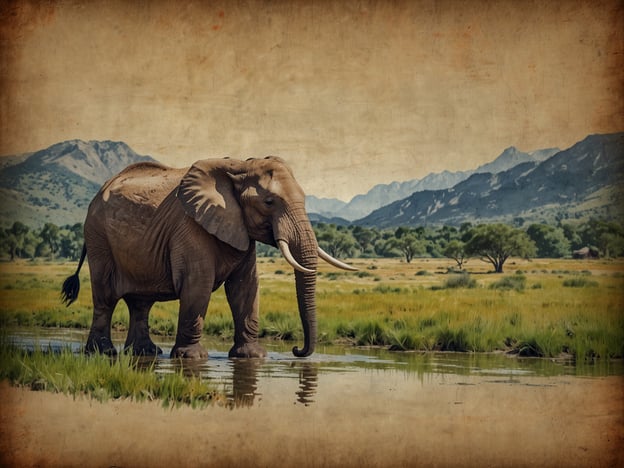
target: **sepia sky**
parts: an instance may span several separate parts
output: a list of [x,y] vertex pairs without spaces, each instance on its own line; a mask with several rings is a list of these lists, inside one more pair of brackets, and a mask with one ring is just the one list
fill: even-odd
[[34,151],[67,139],[123,140],[140,154],[148,154],[165,163],[182,167],[204,157],[246,157],[273,154],[287,159],[307,194],[347,200],[379,183],[420,178],[431,172],[472,169],[494,158],[511,144],[524,151],[556,146],[565,149],[589,134],[624,131],[624,7],[621,1],[485,1],[304,1],[127,1],[13,0],[0,4],[0,155]]

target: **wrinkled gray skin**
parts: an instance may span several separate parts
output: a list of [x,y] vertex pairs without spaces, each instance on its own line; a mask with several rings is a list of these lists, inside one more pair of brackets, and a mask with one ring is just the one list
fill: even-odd
[[[234,346],[229,351],[229,357],[263,357],[267,353],[258,343],[259,319],[259,296],[255,240],[275,246],[284,241],[287,246],[284,255],[294,267],[298,306],[304,333],[303,349],[293,348],[293,353],[301,358],[314,352],[317,331],[315,293],[317,258],[325,253],[319,250],[314,233],[304,208],[304,194],[287,165],[277,157],[245,160],[219,159],[198,161],[189,169],[174,169],[152,163],[141,163],[130,166],[105,184],[90,205],[85,223],[85,244],[90,268],[94,310],[92,324],[86,350],[114,354],[115,349],[111,340],[111,317],[116,304],[121,298],[128,304],[130,323],[125,348],[135,354],[154,355],[162,352],[149,337],[148,318],[153,302],[180,299],[180,305],[176,340],[171,357],[206,358],[207,353],[200,343],[205,316],[212,292],[224,283],[235,326]],[[77,270],[74,289],[65,284],[63,290],[66,302],[71,303],[78,294]],[[324,258],[339,267],[350,268],[334,259]]]

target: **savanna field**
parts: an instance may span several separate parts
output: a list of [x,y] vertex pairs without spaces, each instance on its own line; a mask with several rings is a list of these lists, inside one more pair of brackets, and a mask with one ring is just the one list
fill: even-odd
[[[346,346],[382,346],[399,351],[507,352],[527,356],[556,358],[564,355],[583,362],[624,357],[624,260],[525,260],[512,258],[506,264],[504,274],[491,274],[491,265],[474,259],[467,263],[463,274],[448,272],[453,263],[446,259],[415,259],[410,264],[394,259],[356,259],[351,262],[360,271],[345,273],[322,264],[319,270],[317,288],[317,310],[319,322],[319,343],[342,344]],[[42,263],[19,261],[0,263],[0,323],[3,330],[27,327],[89,328],[92,313],[90,284],[87,267],[81,274],[82,287],[78,301],[67,308],[60,303],[60,287],[64,279],[76,270],[76,263]],[[259,258],[261,338],[290,341],[301,339],[301,326],[297,311],[292,270],[282,259]],[[231,343],[233,334],[233,323],[222,287],[212,297],[205,323],[205,333]],[[175,336],[177,321],[177,302],[156,303],[149,318],[152,335]],[[128,312],[122,300],[113,314],[113,330],[124,332],[128,326]]]

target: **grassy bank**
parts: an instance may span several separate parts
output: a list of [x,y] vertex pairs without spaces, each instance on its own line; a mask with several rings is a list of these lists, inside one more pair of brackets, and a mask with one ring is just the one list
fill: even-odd
[[8,380],[14,385],[29,387],[34,390],[45,390],[70,395],[75,398],[85,396],[101,401],[120,398],[126,398],[135,401],[162,401],[163,406],[186,404],[195,407],[226,400],[206,382],[195,376],[185,376],[181,370],[175,373],[161,374],[154,373],[151,366],[127,355],[111,358],[100,355],[88,356],[84,354],[77,354],[68,349],[53,353],[37,349],[32,353],[14,347],[4,339],[0,339],[0,380]]
[[[394,260],[355,260],[360,272],[342,273],[323,265],[319,273],[317,292],[320,342],[383,346],[398,350],[438,350],[484,352],[503,350],[529,356],[554,357],[566,352],[581,360],[600,358],[620,358],[624,356],[624,261],[526,260],[509,261],[504,275],[488,274],[489,265],[475,260],[468,263],[468,275],[449,274],[450,260],[415,260],[410,265]],[[80,299],[68,309],[59,303],[59,290],[64,278],[73,272],[75,264],[55,264],[5,263],[0,266],[0,325],[7,326],[88,327],[92,318],[88,269],[83,270]],[[301,340],[301,328],[296,307],[293,274],[282,260],[261,259],[259,266],[261,281],[261,337],[287,340]],[[232,319],[222,289],[213,295],[205,325],[205,333],[231,341],[233,334]],[[177,302],[155,304],[150,320],[151,333],[174,336],[177,322]],[[115,329],[124,330],[128,325],[128,311],[121,302],[113,317]]]

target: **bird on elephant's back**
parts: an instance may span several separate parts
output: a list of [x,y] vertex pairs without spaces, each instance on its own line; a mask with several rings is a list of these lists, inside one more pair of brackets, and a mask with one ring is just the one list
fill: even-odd
[[111,320],[113,311],[120,298],[127,303],[130,317],[125,349],[139,355],[155,355],[163,352],[150,339],[148,321],[151,307],[155,302],[179,299],[178,328],[171,357],[206,358],[207,353],[200,343],[205,315],[212,292],[223,284],[234,321],[234,343],[229,352],[229,357],[265,357],[267,352],[258,344],[259,320],[259,284],[256,266],[255,241],[278,247],[286,260],[295,270],[296,296],[304,334],[304,348],[293,347],[293,353],[299,357],[309,356],[314,350],[317,332],[315,293],[317,261],[319,257],[338,268],[356,270],[324,252],[318,245],[304,206],[305,196],[291,170],[281,158],[268,157],[263,159],[210,159],[198,161],[189,168],[177,169],[154,163],[141,163],[130,166],[104,184],[90,205],[84,225],[85,243],[76,273],[67,279],[62,288],[63,300],[68,305],[77,299],[79,288],[78,274],[86,256],[90,267],[93,302],[93,319],[86,347],[88,352],[117,353],[111,339]]

